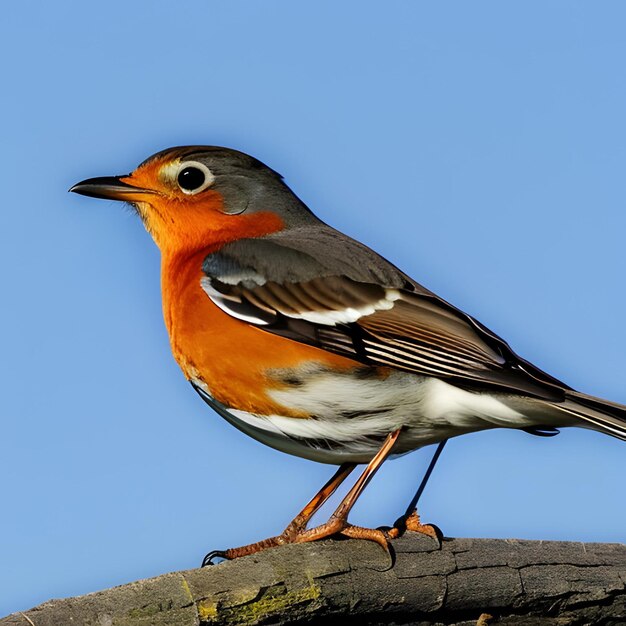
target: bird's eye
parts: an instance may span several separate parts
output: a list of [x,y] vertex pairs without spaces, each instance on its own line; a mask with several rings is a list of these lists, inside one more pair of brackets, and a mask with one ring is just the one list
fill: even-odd
[[178,183],[181,188],[186,191],[194,191],[203,185],[205,181],[205,175],[203,171],[198,168],[192,167],[185,167],[178,175]]
[[212,184],[215,178],[211,171],[204,164],[194,161],[190,161],[181,164],[176,179],[179,187],[185,194],[192,195],[201,192]]

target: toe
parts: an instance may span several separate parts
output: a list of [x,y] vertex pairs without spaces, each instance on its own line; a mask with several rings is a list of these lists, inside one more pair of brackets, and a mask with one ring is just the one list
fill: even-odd
[[201,567],[211,566],[216,564],[214,559],[219,559],[228,560],[226,551],[216,550],[210,552],[204,557],[202,562]]
[[384,531],[377,529],[373,529],[350,525],[346,525],[346,527],[341,530],[341,535],[356,539],[363,539],[373,541],[382,546],[385,550],[389,551],[389,545],[387,537]]

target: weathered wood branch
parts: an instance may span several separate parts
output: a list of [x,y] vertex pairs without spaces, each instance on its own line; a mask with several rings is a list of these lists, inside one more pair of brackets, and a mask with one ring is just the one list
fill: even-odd
[[126,626],[180,626],[250,624],[313,624],[317,623],[437,625],[502,624],[593,625],[626,624],[626,545],[477,539],[449,539],[439,548],[433,540],[411,533],[393,542],[395,560],[372,542],[351,540],[286,546],[208,568],[172,573],[80,597],[49,601],[28,611],[0,619],[1,626],[57,626],[61,625]]

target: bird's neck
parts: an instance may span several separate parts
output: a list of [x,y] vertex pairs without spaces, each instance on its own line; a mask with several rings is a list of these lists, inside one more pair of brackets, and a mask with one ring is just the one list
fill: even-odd
[[174,344],[180,318],[179,310],[182,302],[187,299],[186,292],[192,289],[199,287],[202,274],[202,264],[207,251],[203,250],[187,253],[170,253],[166,250],[162,250],[161,261],[161,281],[162,301],[164,321],[170,337],[175,358],[184,369],[177,353],[177,348]]
[[157,211],[155,207],[150,206],[139,211],[145,226],[159,248],[163,258],[168,260],[187,259],[196,254],[207,255],[218,250],[226,244],[241,239],[261,237],[281,230],[286,226],[280,216],[270,211],[261,211],[249,214],[235,215],[227,215],[219,211],[207,209],[204,213],[196,207],[194,210],[189,209],[167,214],[165,210]]

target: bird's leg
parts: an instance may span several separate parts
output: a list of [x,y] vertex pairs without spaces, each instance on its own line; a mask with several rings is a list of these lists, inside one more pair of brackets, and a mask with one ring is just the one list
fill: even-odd
[[421,533],[433,538],[441,544],[443,534],[437,526],[422,524],[417,509],[417,505],[438,460],[448,440],[444,440],[439,443],[422,480],[404,515],[397,519],[392,528],[387,528],[385,531],[388,537],[392,539],[401,535],[407,530]]
[[267,548],[293,542],[298,534],[304,531],[310,519],[336,490],[355,468],[356,463],[343,463],[332,477],[308,503],[302,510],[289,524],[281,534],[255,543],[222,551],[214,551],[206,555],[203,561],[203,566],[211,564],[213,558],[220,557],[228,560],[255,553]]
[[267,548],[274,547],[288,543],[303,543],[325,538],[338,533],[349,537],[372,540],[387,548],[388,544],[385,532],[380,530],[353,526],[347,522],[347,516],[363,490],[389,455],[400,434],[401,428],[389,434],[378,452],[367,466],[361,475],[326,523],[307,531],[306,525],[313,515],[334,492],[356,466],[352,463],[343,464],[335,474],[294,519],[281,535],[236,548],[220,551],[214,551],[206,555],[202,565],[211,565],[213,558],[220,557],[229,560],[256,553]]
[[294,537],[305,530],[308,523],[312,517],[336,490],[356,467],[356,463],[343,463],[333,476],[290,523],[281,534],[287,537]]
[[386,549],[388,545],[387,538],[382,530],[353,526],[348,523],[347,518],[350,511],[363,490],[390,453],[400,434],[400,428],[388,435],[381,448],[371,461],[353,486],[326,523],[312,529],[299,532],[293,540],[298,543],[308,542],[325,538],[338,533],[353,538],[367,539],[377,542]]

